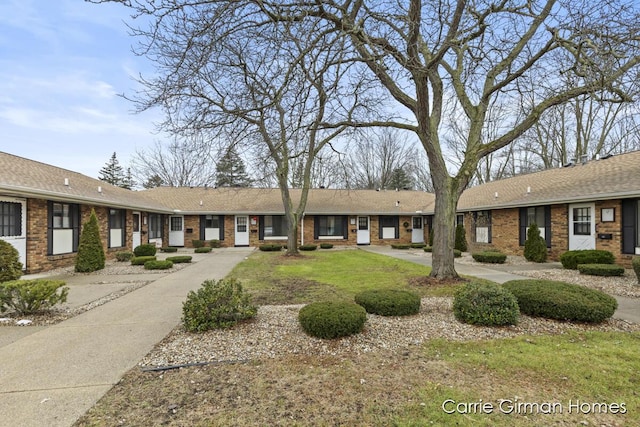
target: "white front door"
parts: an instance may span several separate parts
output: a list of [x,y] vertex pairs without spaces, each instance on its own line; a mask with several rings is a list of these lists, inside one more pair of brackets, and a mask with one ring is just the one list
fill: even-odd
[[17,251],[19,255],[19,260],[22,264],[24,269],[26,269],[26,260],[27,254],[26,243],[27,223],[26,225],[27,212],[25,199],[0,198],[0,239],[10,243]]
[[595,204],[574,204],[569,206],[569,250],[576,250],[595,249],[596,245],[595,220]]
[[135,248],[141,244],[141,217],[140,212],[133,212],[132,237],[132,247]]
[[249,220],[248,216],[235,216],[235,246],[249,246]]
[[413,216],[412,219],[412,243],[424,243],[423,216]]
[[370,244],[370,230],[369,223],[370,225],[370,220],[368,216],[360,216],[356,218],[358,227],[357,232],[357,244],[366,245]]
[[183,216],[171,216],[169,226],[169,246],[176,246],[180,247],[184,246],[184,229],[183,231],[184,220]]

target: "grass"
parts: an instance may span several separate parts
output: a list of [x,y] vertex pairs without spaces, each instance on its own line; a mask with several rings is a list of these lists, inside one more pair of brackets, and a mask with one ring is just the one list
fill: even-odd
[[450,296],[456,289],[456,285],[427,286],[419,280],[429,275],[431,268],[389,257],[358,250],[342,250],[344,251],[310,252],[291,258],[278,253],[258,252],[251,255],[249,259],[238,265],[229,275],[242,281],[244,288],[252,294],[257,304],[288,304],[307,303],[323,299],[352,300],[355,294],[361,291],[375,289],[398,289],[413,290],[423,296]]
[[[570,332],[551,336],[521,336],[514,338],[461,342],[433,339],[420,346],[335,357],[312,354],[300,354],[233,364],[225,363],[154,373],[132,369],[75,425],[79,426],[130,425],[258,426],[265,425],[299,426],[332,425],[375,426],[473,425],[478,426],[585,425],[640,426],[640,333],[606,332]],[[291,302],[324,298],[350,298],[359,290],[376,288],[419,289],[423,295],[450,294],[455,285],[433,286],[421,279],[430,272],[427,268],[362,251],[310,252],[299,258],[288,258],[274,253],[257,253],[238,266],[230,275],[243,281],[243,286],[264,301]],[[625,413],[604,412],[603,407],[616,403]],[[587,405],[576,411],[575,402]],[[327,346],[340,344],[327,341]]]

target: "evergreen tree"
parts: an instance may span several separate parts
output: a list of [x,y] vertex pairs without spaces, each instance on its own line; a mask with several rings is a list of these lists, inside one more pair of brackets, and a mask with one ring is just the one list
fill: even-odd
[[165,184],[163,179],[158,175],[157,174],[150,177],[142,184],[145,189],[156,188],[154,187],[159,187]]
[[410,176],[406,172],[403,168],[395,168],[392,173],[389,183],[389,188],[402,189],[413,189],[413,182]]
[[127,172],[125,177],[120,187],[131,190],[134,186],[135,187],[136,183],[133,178],[131,170],[131,168],[127,168]]
[[246,171],[244,163],[232,145],[227,150],[224,156],[216,163],[217,172],[216,187],[249,187],[251,184],[251,180]]
[[76,259],[75,272],[90,272],[100,270],[105,267],[105,257],[104,248],[102,244],[97,217],[93,208],[88,222],[84,224],[80,238]]
[[466,232],[463,224],[458,224],[456,227],[455,238],[455,242],[454,249],[458,249],[462,252],[467,252]]
[[540,234],[537,224],[533,223],[529,227],[527,231],[527,238],[524,247],[524,255],[527,260],[539,263],[547,262],[547,248],[545,239]]
[[114,152],[110,159],[100,171],[99,174],[98,179],[114,185],[126,188],[128,188],[123,186],[126,185],[127,178],[126,177],[122,167],[119,162],[116,156],[116,152]]

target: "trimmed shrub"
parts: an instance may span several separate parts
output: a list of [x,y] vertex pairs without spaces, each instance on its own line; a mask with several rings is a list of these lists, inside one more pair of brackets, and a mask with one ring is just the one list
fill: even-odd
[[578,270],[581,274],[597,276],[623,276],[625,271],[624,267],[614,264],[578,264]]
[[0,240],[0,282],[15,280],[19,279],[22,275],[22,264],[19,260],[19,254],[16,248],[11,244],[1,239]]
[[208,280],[203,282],[201,288],[196,291],[190,291],[183,305],[183,315],[182,320],[186,330],[192,332],[201,332],[213,329],[228,328],[240,321],[254,317],[257,313],[257,308],[251,304],[250,295],[244,292],[240,282],[235,279],[222,279],[218,281]]
[[133,257],[134,256],[133,252],[127,251],[120,251],[115,253],[117,262],[126,262],[130,261]]
[[499,285],[494,283],[481,283],[471,282],[461,288],[455,293],[453,303],[453,311],[455,316],[459,321],[470,324],[486,326],[494,326],[513,325],[517,324],[519,316],[519,310],[518,303],[514,295]]
[[355,302],[362,307],[369,313],[385,316],[403,316],[416,314],[419,312],[421,301],[419,296],[411,292],[402,290],[393,290],[372,290],[361,292],[355,295]]
[[466,232],[464,227],[463,224],[459,224],[456,226],[455,235],[455,241],[454,248],[462,252],[463,252],[467,251]]
[[432,247],[433,246],[434,238],[434,230],[432,227],[429,233],[429,237],[428,246]]
[[144,263],[144,268],[147,270],[161,270],[168,269],[173,267],[173,262],[169,260],[150,260]]
[[505,254],[495,251],[484,251],[482,252],[478,252],[472,254],[473,259],[478,262],[485,263],[501,264],[505,262],[507,257]]
[[155,256],[157,251],[156,246],[153,244],[143,244],[134,248],[134,253],[135,257],[148,256]]
[[334,245],[330,243],[321,243],[320,246],[321,249],[332,249]]
[[212,248],[210,247],[199,247],[194,249],[194,253],[210,253],[212,250]]
[[599,323],[611,317],[614,313],[617,307],[616,299],[600,291],[577,285],[556,281],[529,279],[505,282],[503,287],[513,293],[517,299],[520,310],[523,314],[551,319],[595,323]]
[[317,302],[306,305],[300,310],[298,318],[302,328],[308,335],[324,339],[332,339],[352,335],[361,332],[366,321],[366,312],[364,308],[359,305],[354,303],[335,301],[327,301],[325,302]]
[[411,243],[411,248],[420,249],[421,249],[427,246],[426,243]]
[[426,246],[423,248],[424,252],[432,252],[433,249],[432,246]]
[[69,288],[65,286],[65,282],[60,280],[34,279],[36,280],[17,280],[5,282],[0,284],[0,312],[4,312],[11,308],[21,315],[27,315],[46,310],[57,304],[66,302],[68,294]]
[[634,257],[632,260],[632,267],[635,273],[638,280],[638,284],[640,284],[640,257]]
[[220,240],[215,239],[210,241],[209,242],[209,246],[212,248],[221,248],[221,244]]
[[91,272],[104,269],[106,259],[101,239],[97,217],[94,210],[92,209],[89,220],[84,224],[80,238],[76,257],[75,272]]
[[193,239],[192,242],[193,249],[194,248],[201,248],[205,246],[205,242],[202,240],[197,239]]
[[410,244],[402,243],[395,243],[390,245],[392,247],[390,248],[404,250],[411,248],[411,246]]
[[184,255],[179,255],[181,256],[176,256],[168,257],[165,259],[174,263],[191,263],[192,259],[192,256]]
[[456,249],[453,250],[454,256],[454,258],[458,258],[462,256],[462,252],[460,250]]
[[615,258],[611,252],[603,250],[573,250],[563,253],[560,257],[560,261],[564,268],[569,269],[577,269],[578,264],[614,264]]
[[161,252],[168,253],[174,253],[178,251],[178,248],[176,247],[161,247],[160,250]]
[[526,260],[539,263],[544,263],[547,259],[547,247],[545,239],[540,235],[540,231],[536,223],[532,223],[527,230],[527,238],[524,245],[524,256]]
[[131,259],[131,265],[144,265],[146,262],[156,260],[156,256],[136,256],[132,258]]
[[264,244],[259,246],[259,250],[262,251],[281,251],[283,247],[282,245],[278,244]]
[[317,245],[313,244],[306,244],[299,246],[299,250],[304,251],[313,251],[317,249]]

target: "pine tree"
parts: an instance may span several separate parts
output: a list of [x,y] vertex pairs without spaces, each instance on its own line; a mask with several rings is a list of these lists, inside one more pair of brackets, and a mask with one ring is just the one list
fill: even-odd
[[150,177],[143,183],[143,188],[148,189],[162,186],[164,183],[163,179],[158,175],[157,174]]
[[540,234],[537,224],[533,223],[529,227],[527,231],[527,238],[524,247],[524,255],[526,260],[540,263],[547,262],[547,248],[545,239]]
[[455,242],[454,249],[458,249],[462,252],[467,252],[466,232],[463,224],[458,224],[456,227],[455,238]]
[[126,183],[126,177],[124,173],[123,169],[118,160],[116,156],[116,152],[114,152],[110,159],[100,171],[99,174],[98,179],[117,186],[123,187]]
[[249,187],[251,184],[251,180],[246,171],[244,163],[234,148],[235,147],[229,147],[223,157],[216,163],[217,172],[216,187]]
[[407,174],[405,170],[401,168],[395,168],[392,172],[391,177],[389,181],[389,187],[394,188],[399,190],[402,189],[413,189],[413,183],[411,177]]
[[75,272],[90,272],[103,269],[105,266],[105,257],[104,248],[102,244],[97,217],[93,208],[88,222],[84,224],[80,238],[76,259]]
[[120,187],[131,190],[134,186],[135,187],[136,183],[133,178],[131,170],[131,168],[127,168],[127,172],[122,183]]

